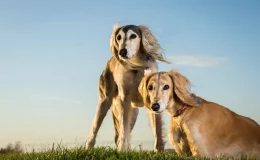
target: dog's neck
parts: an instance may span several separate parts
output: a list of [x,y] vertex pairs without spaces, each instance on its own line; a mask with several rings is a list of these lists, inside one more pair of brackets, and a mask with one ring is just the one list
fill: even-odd
[[190,108],[190,106],[183,104],[180,108],[176,110],[173,116],[174,117],[178,117],[182,115],[189,106]]
[[119,64],[125,69],[135,71],[140,71],[145,72],[143,71],[147,68],[144,66],[138,66],[134,64],[133,64],[130,62],[125,61],[119,58],[118,57]]
[[191,106],[187,104],[186,104],[179,99],[176,95],[172,95],[172,97],[169,103],[168,102],[168,106],[167,109],[171,116],[173,117],[177,117],[181,116],[185,113],[188,112],[189,108],[200,107],[203,100],[204,99],[200,99],[202,98],[196,96],[195,94],[191,93],[191,95],[196,101],[196,106]]
[[179,99],[175,98],[171,100],[168,104],[167,110],[172,117],[179,117],[183,115],[190,106],[180,101]]

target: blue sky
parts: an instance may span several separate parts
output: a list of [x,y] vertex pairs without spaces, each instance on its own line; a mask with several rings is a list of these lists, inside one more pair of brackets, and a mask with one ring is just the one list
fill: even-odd
[[[158,39],[165,52],[165,55],[174,63],[170,65],[159,63],[160,70],[176,69],[189,78],[192,83],[194,93],[206,99],[223,105],[238,113],[252,118],[260,122],[260,108],[259,104],[260,86],[259,63],[260,51],[260,1],[256,0],[246,1],[232,0],[226,1],[222,0],[214,1],[200,0],[195,2],[187,0],[177,1],[173,0],[163,1],[98,1],[49,1],[28,1],[9,0],[11,1],[0,1],[0,119],[0,146],[19,140],[25,144],[50,143],[62,140],[66,142],[82,141],[87,138],[90,126],[95,113],[98,97],[97,87],[99,77],[108,60],[112,55],[109,49],[109,40],[112,29],[114,23],[127,24],[147,24]],[[142,108],[132,135],[132,140],[153,141],[151,130],[148,125],[148,119],[145,112]],[[108,114],[99,133],[98,142],[105,140],[113,141],[114,131],[112,125],[111,113]],[[165,115],[166,127],[170,118]]]

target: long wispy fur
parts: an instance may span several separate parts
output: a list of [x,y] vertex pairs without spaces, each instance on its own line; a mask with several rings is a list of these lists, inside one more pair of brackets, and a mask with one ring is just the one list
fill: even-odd
[[190,81],[184,76],[175,70],[172,69],[167,73],[171,78],[174,85],[173,92],[179,99],[183,103],[190,106],[197,106],[196,102],[197,102],[195,98],[194,98],[190,92],[191,84],[190,86]]
[[[157,40],[146,26],[140,25],[141,26],[129,25],[123,26],[115,25],[110,38],[110,49],[113,56],[109,60],[99,80],[99,93],[100,97],[97,108],[96,114],[92,123],[92,126],[90,130],[90,134],[86,143],[86,149],[94,147],[97,134],[105,116],[110,108],[112,109],[113,119],[115,131],[115,142],[119,150],[125,150],[130,149],[130,133],[134,126],[138,115],[138,107],[143,107],[144,105],[142,98],[138,91],[138,86],[145,74],[157,72],[157,65],[156,60],[167,63],[169,63],[163,55],[162,50]],[[154,147],[155,152],[164,150],[163,127],[161,115],[155,114],[149,111],[148,113],[155,140]],[[131,51],[131,57],[124,57],[121,52],[127,52]],[[132,38],[126,36],[130,36],[131,33]],[[120,34],[121,37],[117,38]]]
[[142,34],[142,44],[146,53],[150,55],[155,59],[166,63],[169,63],[169,61],[167,61],[163,55],[163,50],[158,42],[158,41],[155,36],[151,33],[150,29],[145,25],[141,25],[139,26]]

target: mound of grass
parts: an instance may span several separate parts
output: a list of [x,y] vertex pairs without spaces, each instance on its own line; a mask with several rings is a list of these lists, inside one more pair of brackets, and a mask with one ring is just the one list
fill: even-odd
[[199,159],[208,159],[206,158],[184,157],[178,156],[176,153],[172,152],[168,152],[158,153],[151,151],[135,151],[135,150],[123,152],[119,152],[115,149],[110,147],[100,147],[93,149],[85,150],[84,147],[75,148],[71,149],[68,149],[65,147],[58,146],[56,147],[53,146],[53,148],[45,151],[43,152],[35,152],[19,154],[0,154],[0,159],[9,160],[174,160]]
[[42,152],[35,152],[19,154],[0,154],[0,159],[11,160],[66,160],[104,160],[102,159],[109,160],[143,160],[169,160],[174,159],[183,160],[188,158],[186,157],[180,157],[174,153],[172,152],[156,153],[152,151],[137,151],[133,150],[124,152],[118,152],[115,148],[107,147],[100,147],[92,149],[87,150],[83,147],[68,149],[59,145],[56,147],[51,147],[53,148]]

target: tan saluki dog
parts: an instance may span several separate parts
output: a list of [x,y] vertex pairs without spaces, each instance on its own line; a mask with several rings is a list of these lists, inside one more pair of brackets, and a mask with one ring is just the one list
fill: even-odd
[[142,80],[139,87],[139,91],[143,98],[146,107],[150,110],[156,113],[160,113],[167,110],[171,117],[169,136],[170,141],[179,155],[187,154],[191,153],[194,156],[205,156],[210,158],[223,156],[230,157],[239,157],[241,156],[256,157],[260,158],[260,125],[250,118],[239,115],[224,107],[216,103],[207,101],[190,93],[189,88],[190,84],[188,79],[173,69],[167,72],[159,72],[146,75]]
[[[143,103],[142,98],[138,91],[139,84],[145,73],[157,72],[157,65],[156,60],[163,61],[161,62],[169,63],[163,56],[161,48],[157,40],[148,28],[144,25],[137,26],[133,25],[120,26],[116,25],[113,30],[110,41],[110,48],[113,55],[108,62],[99,80],[99,100],[95,116],[90,130],[90,134],[86,143],[86,149],[94,147],[97,134],[104,118],[111,107],[112,111],[115,131],[115,142],[119,150],[125,150],[130,149],[130,133],[134,126],[138,115],[138,107],[143,107]],[[155,114],[149,111],[148,112],[155,140],[154,150],[159,151],[164,150],[164,140],[163,142],[161,115]]]

